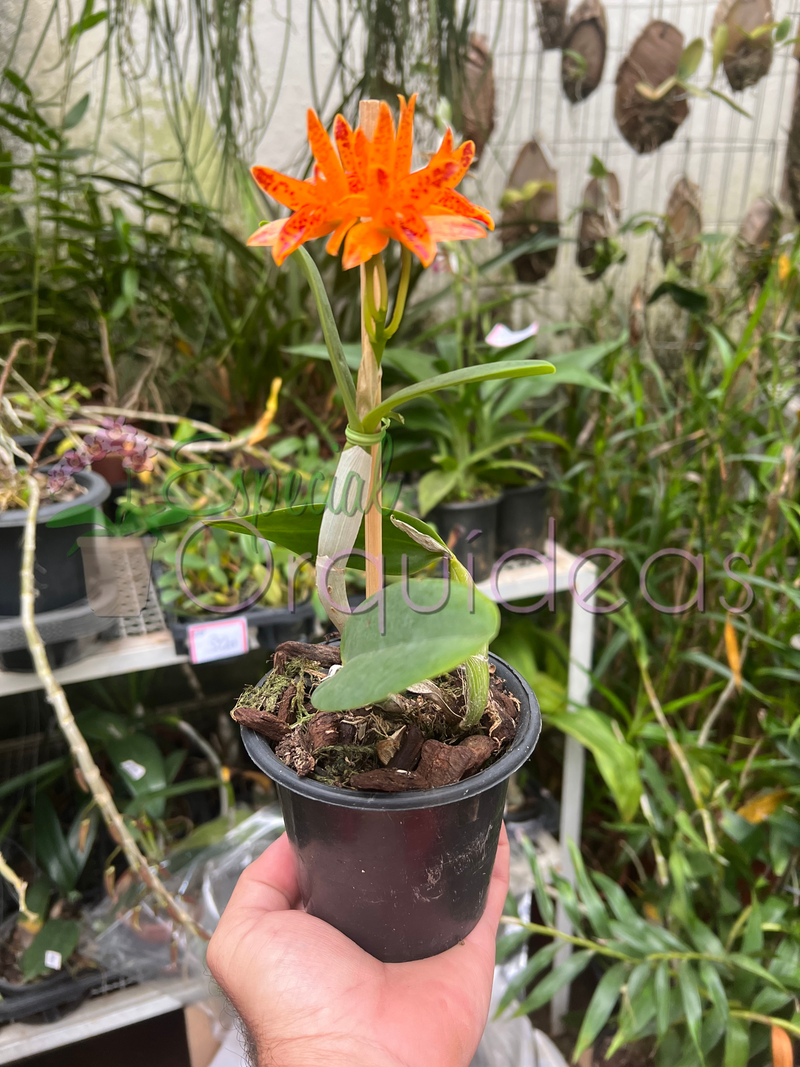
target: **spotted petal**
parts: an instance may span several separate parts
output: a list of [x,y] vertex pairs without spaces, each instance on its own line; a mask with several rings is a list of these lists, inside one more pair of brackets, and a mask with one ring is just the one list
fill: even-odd
[[330,195],[340,197],[347,192],[347,184],[341,162],[322,123],[314,110],[310,108],[307,115],[308,137],[309,145],[322,173],[330,187]]
[[363,222],[356,225],[347,233],[343,258],[343,269],[349,269],[366,262],[373,256],[384,250],[388,243],[389,235],[370,222]]
[[275,244],[280,233],[287,220],[285,219],[279,219],[267,223],[263,225],[248,238],[247,243],[248,246],[255,246],[270,247]]
[[315,191],[312,183],[298,180],[265,167],[255,166],[250,169],[254,179],[261,189],[278,202],[292,210],[296,210],[310,203],[315,197]]

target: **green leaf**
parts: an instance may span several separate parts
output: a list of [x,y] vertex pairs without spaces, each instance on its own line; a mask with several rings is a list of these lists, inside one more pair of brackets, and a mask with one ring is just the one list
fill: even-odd
[[679,307],[695,315],[701,315],[709,309],[710,299],[706,293],[672,281],[663,281],[656,288],[650,296],[647,302],[651,304],[668,294]]
[[425,473],[419,480],[417,488],[420,514],[423,518],[445,498],[461,481],[461,473],[457,470],[447,470],[435,469]]
[[727,47],[729,33],[727,23],[723,21],[717,28],[714,34],[712,50],[713,78],[723,60]]
[[[381,701],[391,694],[404,691],[409,685],[446,673],[481,651],[493,639],[499,628],[499,611],[494,603],[481,594],[462,585],[430,579],[396,583],[385,590],[383,634],[379,607],[354,613],[348,620],[341,642],[343,667],[315,689],[311,702],[321,711],[348,710]],[[404,597],[427,611],[422,612],[409,605]],[[469,604],[474,596],[474,612]]]
[[764,981],[778,989],[785,991],[783,984],[760,964],[749,957],[740,953],[731,953],[729,959],[738,967],[760,978]]
[[582,1023],[573,1055],[573,1061],[577,1060],[585,1050],[591,1046],[607,1022],[620,996],[621,988],[625,981],[628,970],[628,966],[622,962],[612,966],[603,976],[597,986]]
[[78,922],[49,918],[20,959],[20,965],[24,981],[29,981],[44,974],[50,973],[50,969],[45,964],[45,954],[49,951],[59,952],[62,960],[62,966],[66,964],[78,945],[80,929]]
[[712,95],[724,101],[727,105],[740,114],[747,118],[752,118],[752,115],[739,105],[732,99],[724,93],[715,89],[709,87],[708,92]]
[[692,962],[684,959],[679,965],[678,973],[681,996],[688,1029],[702,1062],[703,1058],[700,1041],[700,1033],[702,1017],[702,1008],[696,974]]
[[32,99],[33,95],[32,91],[24,79],[10,68],[6,67],[3,73],[4,78],[15,88],[30,99]]
[[724,1067],[746,1067],[749,1059],[749,1025],[742,1020],[733,1018],[729,1019],[725,1042]]
[[[262,536],[299,556],[307,552],[314,558],[316,554],[323,509],[322,503],[275,510],[268,514],[249,515],[245,520],[255,526]],[[393,576],[402,574],[402,557],[406,555],[409,575],[415,573],[442,557],[417,544],[390,521],[392,515],[421,532],[438,539],[433,529],[421,520],[399,511],[385,511],[382,521],[384,566],[385,574]],[[239,533],[249,532],[236,519],[207,521],[208,525]],[[347,566],[364,571],[366,562],[363,557],[355,555],[348,559]],[[354,549],[365,550],[363,525],[355,541]]]
[[30,784],[37,782],[51,775],[55,777],[68,766],[67,758],[61,757],[41,764],[21,774],[0,783],[0,798],[10,795]]
[[554,942],[538,950],[518,973],[513,976],[499,1003],[496,1016],[500,1016],[519,995],[524,993],[526,987],[544,970],[551,965],[556,954],[562,946],[559,942]]
[[596,953],[592,951],[581,951],[571,955],[568,959],[557,966],[540,982],[515,1013],[515,1016],[526,1015],[548,1003],[556,993],[565,985],[571,982],[584,971]]
[[600,890],[604,893],[609,904],[617,919],[623,923],[641,923],[642,921],[622,888],[608,876],[600,872],[592,871],[592,877]]
[[655,1000],[656,1006],[656,1028],[659,1042],[663,1040],[668,1031],[670,1022],[670,979],[667,961],[662,961],[658,964],[654,977]]
[[775,29],[775,38],[776,42],[781,42],[787,38],[791,30],[792,22],[790,17],[786,17],[779,23]]
[[410,401],[437,391],[480,382],[514,378],[520,378],[555,373],[555,368],[552,364],[539,360],[523,362],[519,361],[511,361],[480,364],[451,371],[401,389],[393,393],[365,416],[363,421],[366,432],[372,432],[380,425],[381,419],[387,416],[397,407]]
[[[523,846],[527,853],[534,877],[534,893],[542,920],[547,926],[552,926],[555,918],[555,911],[553,901],[547,892],[540,866],[532,845],[527,838],[523,836]],[[528,848],[524,847],[527,841]]]
[[641,778],[637,751],[628,743],[619,739],[612,727],[610,719],[602,713],[589,708],[580,708],[547,716],[548,723],[577,739],[582,745],[590,750],[596,761],[600,772],[614,798],[623,820],[627,822],[634,818],[637,812],[642,791]]
[[[92,800],[78,812],[68,832],[67,841],[74,858],[79,875],[83,871],[95,842],[100,822],[100,812]],[[83,837],[83,845],[80,844]]]
[[174,797],[211,789],[219,789],[220,782],[218,778],[206,777],[202,778],[193,778],[169,785],[162,789],[155,790],[133,800],[124,808],[125,814],[135,816],[141,812],[144,800],[146,802],[145,807],[154,809],[159,804],[163,807],[166,800]]
[[596,935],[602,938],[607,938],[609,934],[608,919],[608,914],[601,898],[587,874],[583,859],[574,841],[569,838],[568,846],[574,869],[581,902],[585,907],[589,920]]
[[681,54],[678,66],[677,77],[679,81],[684,81],[690,78],[697,70],[702,59],[705,46],[703,39],[699,37],[691,41],[686,47]]
[[141,733],[137,733],[119,740],[109,742],[107,746],[108,754],[136,803],[128,806],[139,812],[143,811],[153,818],[159,818],[163,816],[165,808],[164,796],[147,797],[151,793],[159,794],[166,786],[166,777],[163,757],[159,748],[151,738]]
[[305,248],[301,246],[293,253],[291,258],[297,261],[310,286],[317,308],[325,342],[328,349],[331,365],[348,417],[348,421],[353,428],[360,429],[362,425],[357,413],[356,394],[352,376],[345,356],[333,313],[320,273],[313,259]]
[[590,176],[599,179],[607,178],[608,171],[604,163],[596,155],[592,155],[589,171]]
[[80,872],[78,862],[69,845],[62,831],[59,818],[48,796],[42,792],[37,797],[34,809],[34,838],[37,862],[41,864],[64,897],[75,889]]
[[70,130],[79,124],[88,109],[90,98],[88,92],[71,108],[64,118],[63,127],[64,130]]

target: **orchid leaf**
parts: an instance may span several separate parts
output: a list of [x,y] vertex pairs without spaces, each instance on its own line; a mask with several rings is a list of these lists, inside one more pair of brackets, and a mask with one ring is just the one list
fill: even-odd
[[[269,513],[247,516],[244,520],[234,519],[214,520],[213,525],[235,532],[244,533],[251,532],[241,523],[246,522],[256,527],[260,535],[299,556],[309,554],[312,559],[316,556],[318,540],[322,521],[323,507],[322,503],[293,508],[277,509]],[[434,532],[418,518],[398,511],[384,511],[382,527],[384,567],[385,574],[394,576],[402,573],[403,556],[407,561],[407,573],[413,574],[439,559],[441,554],[434,554],[416,543],[391,523],[392,514],[423,533]],[[362,555],[352,555],[346,565],[358,570],[365,570],[365,561]],[[354,549],[365,550],[363,526],[354,545]]]
[[545,361],[507,361],[461,368],[400,389],[387,398],[379,405],[367,413],[363,421],[366,432],[373,432],[384,418],[397,407],[410,401],[437,391],[483,381],[527,377],[555,372],[553,365]]
[[344,711],[378,702],[419,682],[447,673],[478,652],[496,636],[500,619],[498,607],[483,595],[458,584],[437,579],[417,580],[390,585],[383,594],[383,609],[374,602],[369,610],[360,610],[351,616],[344,630],[341,647],[343,667],[315,688],[311,702],[320,711]]

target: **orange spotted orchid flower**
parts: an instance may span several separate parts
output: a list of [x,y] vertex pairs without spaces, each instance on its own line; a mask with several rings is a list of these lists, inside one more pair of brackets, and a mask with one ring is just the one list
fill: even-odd
[[252,174],[261,188],[280,203],[292,209],[292,216],[265,224],[249,238],[248,244],[270,246],[277,265],[306,241],[330,234],[326,251],[335,256],[345,240],[343,263],[345,270],[366,262],[385,249],[390,239],[398,240],[428,267],[436,255],[436,242],[483,237],[494,225],[490,214],[454,190],[467,172],[475,154],[471,140],[454,149],[452,132],[448,129],[438,151],[424,168],[411,173],[415,96],[408,103],[400,96],[400,117],[396,133],[389,105],[382,101],[373,138],[369,140],[359,126],[354,132],[341,114],[336,116],[334,131],[338,155],[315,112],[308,111],[308,138],[316,162],[313,181],[299,181],[263,167],[253,167]]

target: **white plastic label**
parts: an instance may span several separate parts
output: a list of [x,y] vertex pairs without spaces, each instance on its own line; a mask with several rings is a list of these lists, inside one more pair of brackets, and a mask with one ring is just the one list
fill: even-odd
[[131,778],[135,781],[138,781],[146,775],[146,768],[133,759],[128,759],[121,762],[120,766],[127,774]]
[[489,345],[496,348],[503,348],[512,346],[534,336],[538,333],[539,323],[533,322],[527,327],[517,331],[512,330],[504,324],[496,324],[488,334],[486,340]]
[[246,653],[249,649],[247,621],[243,616],[204,623],[191,624],[186,630],[191,662],[195,664],[238,656]]
[[52,970],[60,970],[62,966],[62,956],[60,952],[53,950],[46,950],[44,956],[44,963],[46,967]]

